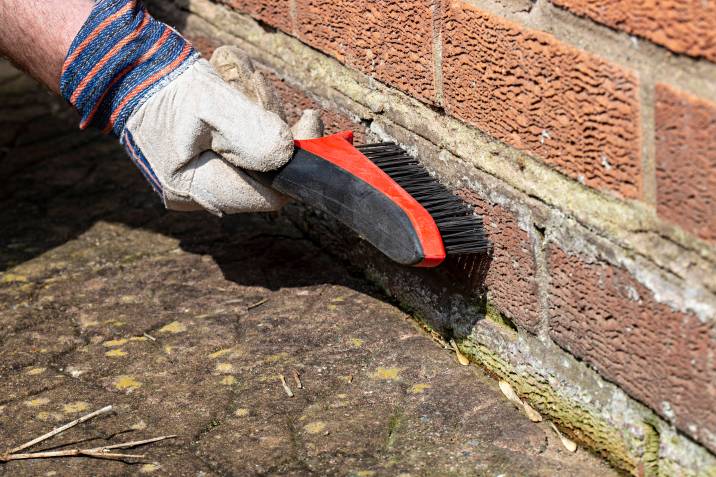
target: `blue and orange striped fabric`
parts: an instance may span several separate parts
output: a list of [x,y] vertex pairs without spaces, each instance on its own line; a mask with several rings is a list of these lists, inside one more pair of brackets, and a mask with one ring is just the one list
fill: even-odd
[[165,24],[152,18],[139,0],[97,0],[92,12],[71,45],[64,64],[60,82],[60,92],[83,116],[80,125],[82,129],[92,126],[98,127],[106,133],[112,132],[124,142],[122,134],[126,122],[134,110],[160,88],[176,77],[198,58],[198,54],[182,36]]

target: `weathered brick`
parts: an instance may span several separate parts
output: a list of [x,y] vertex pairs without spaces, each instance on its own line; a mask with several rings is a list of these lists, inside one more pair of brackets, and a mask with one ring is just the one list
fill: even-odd
[[[353,130],[356,144],[365,143],[365,127],[356,123],[344,114],[336,111],[324,108],[300,90],[291,86],[271,71],[258,65],[256,65],[271,82],[282,101],[287,121],[292,124],[299,119],[304,109],[318,109],[322,111],[322,118],[324,122],[326,135],[345,130]],[[214,50],[221,44],[217,39],[189,32],[185,35],[206,59],[210,58]]]
[[695,97],[679,91],[667,85],[657,84],[655,108],[657,196],[658,214],[705,240],[716,241],[716,104]]
[[501,312],[522,328],[535,332],[539,323],[539,304],[537,292],[536,266],[529,235],[526,231],[521,228],[516,215],[500,205],[488,203],[469,190],[463,189],[458,192],[466,201],[474,205],[475,211],[483,216],[487,232],[494,245],[494,256],[485,281],[491,302],[499,308]]
[[550,334],[557,343],[578,357],[583,358],[606,378],[616,383],[634,397],[648,405],[680,429],[706,445],[712,450],[716,450],[716,442],[710,438],[716,430],[716,346],[716,325],[712,322],[704,322],[694,315],[682,313],[656,301],[652,293],[634,279],[626,270],[598,261],[587,262],[583,257],[568,254],[552,243],[548,252],[548,263],[551,276],[550,293]]
[[269,1],[261,0],[223,0],[222,3],[226,4],[232,8],[249,15],[271,26],[282,30],[288,33],[292,33],[292,21],[290,9],[290,0],[273,0]]
[[216,39],[206,36],[202,34],[196,34],[189,32],[190,33],[185,33],[185,37],[191,42],[195,49],[199,51],[204,58],[209,59],[212,55],[214,51],[221,44]]
[[526,29],[517,24],[500,18],[457,0],[444,0],[443,51],[443,74],[446,109],[451,114],[483,130],[505,142],[535,155],[564,173],[594,188],[612,191],[629,198],[638,198],[641,193],[642,181],[640,120],[637,78],[633,73],[590,54],[561,43],[548,34]]
[[325,127],[325,134],[330,134],[344,130],[350,130],[354,132],[354,140],[356,144],[360,144],[365,143],[365,127],[352,121],[350,118],[340,112],[324,108],[300,90],[288,84],[287,82],[268,70],[262,69],[263,74],[270,80],[282,101],[288,122],[292,124],[300,118],[303,110],[308,109],[318,109],[322,111],[322,117]]
[[613,28],[643,37],[672,51],[716,61],[716,3],[712,1],[696,0],[658,0],[646,2],[642,0],[552,0],[555,4],[564,7],[577,14],[588,17]]
[[297,22],[301,39],[310,45],[331,55],[350,67],[358,69],[425,102],[432,103],[435,99],[434,74],[432,44],[432,5],[435,0],[398,0],[387,2],[380,2],[368,0],[297,0]]

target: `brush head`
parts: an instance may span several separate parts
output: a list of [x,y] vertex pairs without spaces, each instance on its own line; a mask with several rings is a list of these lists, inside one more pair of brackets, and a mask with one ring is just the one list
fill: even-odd
[[426,171],[419,162],[395,143],[375,143],[355,147],[389,176],[427,210],[434,220],[442,237],[444,248],[448,256],[480,255],[491,253],[492,246],[486,235],[482,218],[474,213],[472,207],[453,194]]

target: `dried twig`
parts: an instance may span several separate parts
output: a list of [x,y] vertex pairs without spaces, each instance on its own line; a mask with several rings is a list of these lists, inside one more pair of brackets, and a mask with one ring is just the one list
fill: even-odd
[[156,338],[152,336],[147,333],[143,333],[143,336],[151,340],[152,341],[156,341]]
[[259,306],[267,302],[268,300],[268,298],[264,298],[259,301],[254,303],[247,306],[247,310],[250,310]]
[[140,455],[117,453],[110,453],[102,451],[102,448],[94,449],[74,449],[55,451],[16,454],[12,454],[4,456],[0,456],[0,462],[7,462],[15,460],[22,460],[44,458],[72,457],[79,456],[83,456],[111,460],[122,460],[130,458],[136,458],[140,459],[145,457],[144,453]]
[[286,381],[284,376],[281,374],[279,377],[284,390],[286,392],[287,396],[291,398],[294,397],[294,394],[288,385]]
[[167,435],[141,440],[127,442],[84,449],[79,448],[25,453],[18,452],[61,433],[81,423],[112,410],[111,405],[85,415],[77,419],[55,429],[39,437],[14,448],[8,452],[0,455],[0,462],[7,462],[15,460],[21,460],[43,458],[49,458],[83,456],[95,458],[113,460],[138,459],[145,458],[144,454],[132,454],[114,453],[109,451],[113,449],[126,449],[177,437],[176,435]]
[[103,446],[100,448],[104,450],[115,449],[123,449],[135,447],[151,443],[174,438],[179,437],[176,435],[164,435],[166,436],[161,436],[142,440],[120,443],[107,446]]
[[303,385],[301,379],[300,380],[300,375],[298,371],[294,369],[293,372],[294,381],[295,381],[297,386],[299,389],[303,389]]
[[14,454],[18,452],[50,438],[62,432],[97,416],[108,412],[112,410],[112,406],[110,405],[103,408],[85,415],[77,419],[55,429],[43,435],[14,448],[7,452],[7,454]]

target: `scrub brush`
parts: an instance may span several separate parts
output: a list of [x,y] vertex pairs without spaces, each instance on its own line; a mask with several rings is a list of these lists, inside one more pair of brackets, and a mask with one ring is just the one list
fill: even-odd
[[436,267],[445,261],[447,257],[456,258],[452,262],[469,274],[483,275],[493,248],[486,235],[482,218],[474,213],[471,207],[430,176],[419,162],[394,143],[382,143],[353,146],[353,132],[346,131],[317,139],[296,140],[294,156],[285,166],[275,171],[252,174],[267,185],[303,203],[319,209],[338,220],[356,232],[392,260],[403,265],[419,267]]

